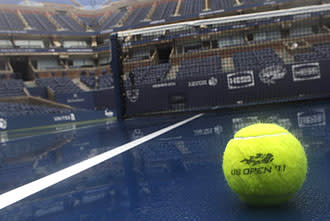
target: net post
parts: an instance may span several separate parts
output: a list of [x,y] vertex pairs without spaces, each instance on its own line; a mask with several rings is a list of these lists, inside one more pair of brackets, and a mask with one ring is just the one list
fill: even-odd
[[125,109],[124,108],[125,101],[124,100],[124,94],[123,90],[121,77],[123,73],[122,66],[121,55],[122,57],[120,42],[119,44],[117,32],[115,33],[110,35],[110,39],[111,47],[110,45],[111,51],[111,63],[110,63],[113,74],[114,82],[115,100],[115,104],[116,108],[115,108],[118,121],[123,120],[124,114]]

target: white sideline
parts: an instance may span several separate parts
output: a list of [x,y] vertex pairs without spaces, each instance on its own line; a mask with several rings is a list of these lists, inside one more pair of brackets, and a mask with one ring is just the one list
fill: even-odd
[[139,145],[157,137],[170,131],[174,129],[190,122],[204,115],[205,114],[199,114],[197,115],[168,127],[152,133],[136,140],[123,145],[91,158],[66,168],[42,178],[7,192],[0,195],[0,210],[15,203],[23,199],[47,188],[64,180],[82,172],[105,161],[110,159]]

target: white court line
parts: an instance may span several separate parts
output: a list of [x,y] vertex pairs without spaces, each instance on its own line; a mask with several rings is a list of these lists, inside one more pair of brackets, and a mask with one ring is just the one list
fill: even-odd
[[96,156],[66,168],[42,178],[22,186],[0,195],[0,210],[19,201],[23,199],[47,188],[64,180],[82,172],[105,161],[110,159],[139,145],[157,137],[166,133],[176,128],[186,124],[204,115],[205,114],[199,114],[195,116],[180,122],[168,127],[155,132],[131,142],[118,147]]

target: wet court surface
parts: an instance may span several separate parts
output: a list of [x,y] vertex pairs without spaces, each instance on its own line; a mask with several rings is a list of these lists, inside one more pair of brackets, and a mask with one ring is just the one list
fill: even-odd
[[[39,191],[0,210],[0,220],[172,220],[325,220],[330,220],[330,101],[312,102],[264,106],[221,111],[209,113],[187,122],[160,135],[134,146],[134,142],[150,134],[194,116],[194,114],[133,119],[120,123],[109,123],[78,128],[73,125],[51,131],[45,131],[41,134],[36,133],[1,133],[0,172],[0,195],[76,164],[132,142],[133,146],[130,150],[116,155],[93,167]],[[268,122],[280,124],[296,135],[306,149],[309,166],[307,179],[301,190],[285,206],[274,208],[249,208],[230,190],[225,181],[222,170],[222,155],[227,143],[240,128],[257,122]],[[0,205],[4,199],[0,197]]]

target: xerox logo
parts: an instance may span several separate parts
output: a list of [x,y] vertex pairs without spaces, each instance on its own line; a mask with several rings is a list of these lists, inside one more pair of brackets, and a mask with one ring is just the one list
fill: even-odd
[[269,85],[274,84],[279,80],[284,78],[287,73],[287,71],[285,67],[281,65],[273,65],[263,69],[259,74],[259,77],[261,81],[265,84]]
[[254,74],[253,71],[244,71],[246,72],[232,73],[227,75],[228,88],[231,89],[238,89],[251,87],[255,86]]
[[0,119],[0,129],[4,129],[3,130],[7,129],[7,121],[5,119],[1,118]]
[[139,89],[131,89],[133,90],[128,90],[126,91],[126,95],[128,99],[131,103],[136,103],[138,101],[140,93]]
[[299,112],[297,115],[298,121],[298,125],[300,128],[307,127],[325,126],[326,124],[326,114],[324,109],[314,109],[314,110],[306,112]]
[[312,63],[295,65],[292,66],[293,79],[295,82],[300,81],[313,80],[317,79],[321,79],[321,75],[320,66],[318,62],[314,62],[316,63]]
[[273,153],[272,155],[271,153],[263,154],[259,153],[254,156],[249,156],[249,158],[248,159],[244,159],[239,162],[244,163],[246,163],[245,164],[254,166],[257,165],[262,164],[266,164],[271,163],[274,159]]

